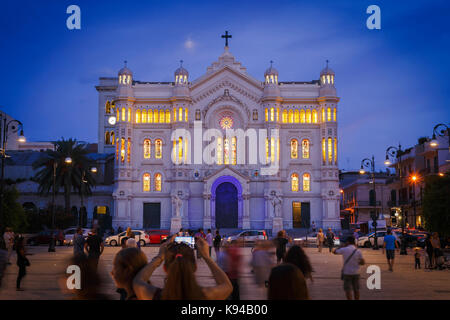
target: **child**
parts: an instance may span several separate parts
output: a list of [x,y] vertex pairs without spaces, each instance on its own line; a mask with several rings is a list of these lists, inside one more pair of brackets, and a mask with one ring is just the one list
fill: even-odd
[[414,256],[415,260],[415,269],[419,269],[421,268],[420,265],[420,259],[421,257],[420,250],[419,248],[415,248],[415,252]]
[[430,259],[426,250],[424,252],[424,260],[425,266],[424,264],[424,269],[431,269],[430,263]]

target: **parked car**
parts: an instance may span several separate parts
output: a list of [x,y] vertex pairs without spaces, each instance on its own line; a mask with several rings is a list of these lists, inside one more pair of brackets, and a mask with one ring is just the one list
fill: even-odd
[[60,230],[43,230],[36,235],[28,238],[27,240],[27,244],[33,246],[43,244],[50,244],[52,237],[53,232],[56,240],[56,245],[64,245],[64,235],[62,231]]
[[[317,232],[313,232],[311,233],[310,233],[306,236],[298,237],[293,239],[294,241],[298,241],[302,243],[303,244],[310,245],[314,246],[317,245]],[[334,246],[338,246],[341,244],[340,239],[341,238],[335,235],[334,240]],[[328,245],[327,244],[326,239],[326,234],[324,234],[324,246]]]
[[[139,243],[141,247],[143,247],[148,244],[158,244],[164,242],[168,238],[169,234],[169,230],[153,230],[149,231],[137,230],[132,230],[135,236],[135,240]],[[126,231],[123,232],[116,235],[110,236],[105,239],[105,244],[108,244],[112,246],[117,246],[121,244],[121,240],[126,236]]]
[[169,236],[170,232],[169,230],[149,230],[145,232],[148,234],[150,242],[150,244],[159,244],[165,242]]
[[224,239],[226,242],[231,243],[238,240],[242,240],[244,243],[253,243],[259,240],[266,240],[268,239],[267,234],[264,230],[246,230],[234,235],[229,236]]
[[[70,227],[72,228],[65,229],[64,232],[64,244],[69,246],[72,245],[73,245],[73,238],[76,232],[77,228],[78,227]],[[87,228],[83,228],[83,235],[86,239],[88,236],[90,231],[91,230]]]
[[[375,245],[375,234],[374,232],[366,236],[359,237],[357,241],[357,245],[360,247],[364,247],[369,248]],[[379,247],[382,247],[384,242],[384,235],[385,237],[387,233],[386,231],[382,231],[378,232],[377,230],[377,242]]]

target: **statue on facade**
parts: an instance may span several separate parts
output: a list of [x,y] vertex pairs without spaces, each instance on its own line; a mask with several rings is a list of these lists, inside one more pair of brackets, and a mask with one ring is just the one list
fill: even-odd
[[281,209],[282,199],[277,195],[275,194],[274,193],[270,199],[270,200],[274,209],[274,217],[281,217]]
[[172,195],[172,202],[174,206],[175,210],[175,215],[176,217],[180,217],[180,212],[182,205],[182,200],[178,195],[174,195],[173,197]]

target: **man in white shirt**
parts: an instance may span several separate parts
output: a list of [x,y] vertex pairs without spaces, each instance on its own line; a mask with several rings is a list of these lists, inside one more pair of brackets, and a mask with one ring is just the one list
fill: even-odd
[[353,236],[349,236],[344,247],[332,250],[334,254],[340,254],[343,256],[343,260],[344,264],[342,270],[342,279],[344,282],[344,289],[346,296],[348,300],[352,300],[352,292],[353,290],[355,300],[359,300],[359,282],[360,274],[359,276],[360,266],[365,264],[361,251],[355,247],[355,239]]
[[12,263],[10,263],[10,258],[12,251],[14,243],[14,234],[11,229],[12,228],[6,228],[6,229],[3,236],[4,238],[5,245],[8,252],[7,257],[7,263],[8,265]]

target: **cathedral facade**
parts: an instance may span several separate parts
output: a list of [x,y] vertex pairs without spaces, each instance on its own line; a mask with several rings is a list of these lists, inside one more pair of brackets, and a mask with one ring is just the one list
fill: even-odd
[[281,229],[306,228],[313,222],[318,227],[330,227],[340,230],[337,120],[337,105],[339,100],[334,84],[334,72],[327,66],[320,74],[320,79],[307,82],[279,82],[277,70],[271,66],[265,72],[263,81],[251,77],[226,46],[222,55],[208,67],[205,74],[190,82],[188,71],[181,66],[174,72],[174,81],[169,83],[136,81],[127,65],[113,78],[101,78],[96,88],[99,95],[99,153],[115,153],[115,178],[113,195],[114,203],[112,212],[113,226],[150,229],[209,228],[269,229],[275,232]]

